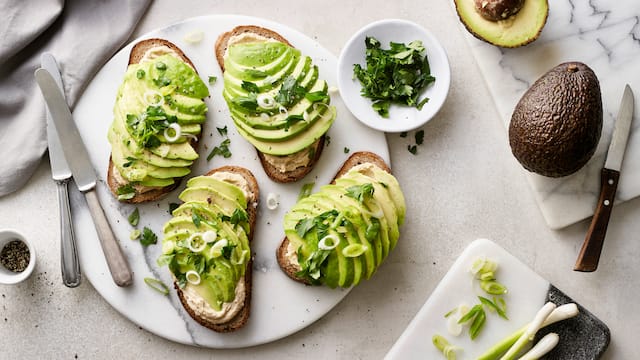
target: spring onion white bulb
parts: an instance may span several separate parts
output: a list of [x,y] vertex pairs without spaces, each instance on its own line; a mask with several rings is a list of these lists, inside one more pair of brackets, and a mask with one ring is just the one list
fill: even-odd
[[181,136],[182,135],[181,130],[181,126],[177,123],[171,123],[164,131],[164,136],[167,141],[171,143],[176,142]]
[[306,111],[304,111],[303,114],[303,120],[306,122],[310,121],[309,120],[309,113]]
[[331,250],[337,247],[340,241],[340,240],[337,236],[333,234],[329,234],[322,238],[318,243],[318,248],[322,250]]
[[190,270],[186,272],[185,276],[187,281],[192,284],[194,285],[198,285],[200,283],[201,279],[200,275],[195,271],[194,270]]
[[558,344],[559,340],[558,334],[554,333],[549,333],[539,340],[533,348],[518,359],[521,360],[536,360],[547,354],[549,352]]

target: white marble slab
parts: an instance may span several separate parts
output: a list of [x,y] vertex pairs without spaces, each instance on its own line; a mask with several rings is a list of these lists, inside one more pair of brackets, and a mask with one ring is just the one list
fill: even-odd
[[[549,0],[549,17],[540,37],[534,42],[526,46],[514,49],[502,49],[483,42],[467,33],[466,37],[498,110],[501,119],[507,129],[514,108],[521,96],[534,81],[554,66],[566,61],[580,61],[591,67],[599,78],[602,94],[604,120],[602,136],[595,154],[586,166],[576,173],[560,179],[548,178],[524,171],[540,209],[549,227],[555,230],[567,226],[592,215],[599,195],[600,175],[625,84],[629,84],[636,94],[636,100],[640,91],[640,4],[637,0],[610,1],[606,0],[576,1],[568,0]],[[621,172],[621,177],[615,203],[619,204],[640,195],[640,123],[637,118],[640,110],[636,107],[629,141]],[[508,141],[506,131],[504,141]]]
[[[106,301],[125,317],[154,334],[176,342],[210,348],[238,348],[267,343],[289,335],[311,324],[327,313],[348,294],[349,290],[306,286],[289,279],[276,264],[275,251],[284,236],[282,221],[284,214],[296,201],[302,183],[315,182],[314,191],[322,184],[329,183],[347,157],[346,148],[351,152],[363,150],[374,151],[390,163],[388,148],[384,134],[370,129],[359,122],[351,115],[338,95],[334,94],[330,102],[337,107],[338,115],[329,133],[330,140],[314,170],[298,183],[283,184],[275,183],[266,176],[252,146],[237,133],[222,95],[222,74],[214,57],[213,46],[218,36],[236,26],[249,24],[267,27],[281,34],[304,54],[310,56],[330,86],[337,86],[337,58],[312,39],[293,29],[272,21],[240,15],[211,15],[188,19],[147,33],[140,38],[160,37],[173,42],[187,54],[203,79],[216,75],[218,81],[210,88],[211,96],[206,99],[209,109],[200,144],[200,158],[194,163],[191,176],[200,175],[216,167],[233,164],[245,167],[252,171],[260,186],[261,201],[252,247],[254,258],[251,315],[246,326],[233,333],[220,334],[203,327],[193,321],[182,307],[174,291],[165,297],[145,285],[143,278],[154,277],[170,285],[172,280],[166,267],[159,267],[156,262],[161,252],[160,244],[163,224],[170,219],[169,202],[179,202],[177,197],[187,181],[162,200],[138,205],[141,220],[138,228],[149,227],[159,236],[158,244],[144,247],[128,238],[132,229],[126,218],[134,209],[133,205],[119,203],[108,190],[105,183],[106,173],[111,148],[107,141],[107,132],[112,119],[112,110],[117,90],[127,66],[130,49],[139,39],[133,41],[109,60],[90,83],[75,109],[74,118],[99,178],[98,193],[108,219],[128,259],[134,274],[134,284],[128,288],[119,288],[112,282],[85,200],[74,191],[73,205],[74,225],[83,274]],[[207,154],[223,140],[215,128],[228,127],[232,156],[227,159],[217,156],[207,161]],[[280,205],[275,211],[267,209],[265,203],[269,192],[279,195]],[[203,40],[196,44],[187,43],[184,36],[195,31],[203,32]]]

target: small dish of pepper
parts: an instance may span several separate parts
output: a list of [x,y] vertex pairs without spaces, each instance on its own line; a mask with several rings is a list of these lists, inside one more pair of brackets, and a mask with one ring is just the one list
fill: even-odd
[[10,285],[19,283],[28,278],[34,270],[36,261],[35,251],[31,243],[21,234],[14,230],[8,229],[0,230],[0,284]]

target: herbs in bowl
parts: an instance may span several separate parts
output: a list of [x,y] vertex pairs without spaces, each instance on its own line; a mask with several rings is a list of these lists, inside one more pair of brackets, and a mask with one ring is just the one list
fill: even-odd
[[416,107],[419,111],[429,100],[428,96],[418,99],[423,89],[437,80],[431,75],[429,64],[422,41],[416,39],[408,44],[390,42],[390,49],[383,49],[380,42],[375,37],[365,37],[366,53],[366,67],[363,68],[360,64],[354,64],[354,77],[358,79],[362,86],[361,95],[372,100],[372,107],[381,117],[389,118],[389,108],[391,103]]
[[342,99],[353,115],[366,125],[377,130],[388,132],[401,132],[413,130],[423,125],[437,114],[444,103],[448,93],[450,82],[450,70],[446,53],[438,41],[430,32],[419,25],[405,20],[389,19],[372,23],[359,30],[347,43],[341,52],[338,62],[338,85]]

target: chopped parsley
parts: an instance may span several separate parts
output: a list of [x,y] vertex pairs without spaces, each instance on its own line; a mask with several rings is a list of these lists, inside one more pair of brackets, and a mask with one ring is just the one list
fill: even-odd
[[407,147],[408,151],[414,155],[418,154],[417,153],[417,145],[408,145]]
[[344,147],[343,152],[346,154],[350,152],[350,149],[348,147]]
[[424,130],[420,130],[415,133],[415,140],[417,145],[422,145],[424,141]]
[[358,79],[362,85],[361,95],[371,99],[373,109],[385,118],[389,117],[389,108],[391,104],[401,104],[421,109],[429,98],[419,99],[420,94],[424,88],[436,80],[430,73],[430,68],[423,44],[420,40],[413,41],[408,44],[390,42],[390,49],[382,49],[379,41],[372,37],[366,37],[365,41],[366,51],[366,65],[364,69],[360,64],[354,64],[354,78]]
[[224,158],[228,158],[232,155],[229,149],[230,141],[230,139],[226,138],[228,139],[223,140],[221,144],[218,146],[214,147],[207,157],[207,161],[210,161],[214,156],[219,155],[223,156]]
[[140,240],[141,245],[146,246],[157,243],[157,235],[149,228],[144,226]]
[[116,192],[118,196],[118,200],[128,200],[133,198],[136,194],[135,189],[131,183],[127,184],[119,187],[116,191]]
[[227,136],[228,130],[227,131],[227,126],[225,125],[224,127],[220,128],[216,127],[218,133],[222,136]]
[[181,205],[177,204],[179,203],[169,203],[169,212],[170,214]]
[[305,88],[298,84],[297,80],[293,76],[288,76],[284,81],[278,93],[275,97],[275,101],[287,108],[296,103],[301,99],[306,96],[307,92]]
[[217,79],[217,77],[215,76],[210,76],[209,75],[208,80],[209,85],[214,85],[216,83]]
[[362,203],[367,199],[372,198],[374,191],[374,187],[370,182],[365,184],[352,186],[346,189],[347,191],[346,195],[355,199]]
[[136,207],[132,213],[128,216],[128,220],[129,224],[133,226],[137,226],[139,222],[139,211],[137,207]]

